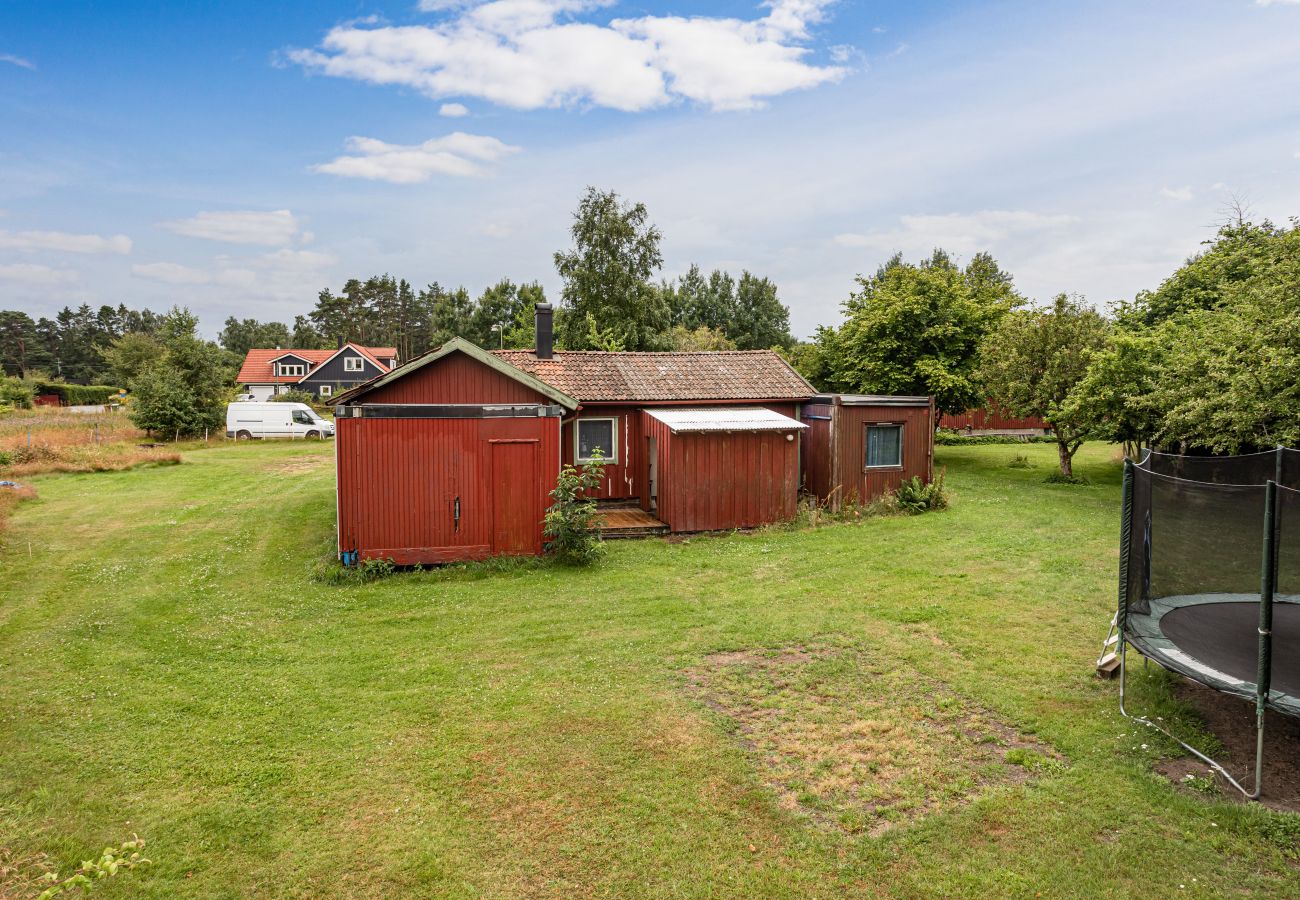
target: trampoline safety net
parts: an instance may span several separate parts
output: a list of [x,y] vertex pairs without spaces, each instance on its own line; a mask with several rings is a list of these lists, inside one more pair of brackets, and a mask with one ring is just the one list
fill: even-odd
[[1218,690],[1248,698],[1261,697],[1267,706],[1300,717],[1300,452],[1280,447],[1277,451],[1231,457],[1191,457],[1150,452],[1139,464],[1126,466],[1121,558],[1119,623],[1124,639],[1150,660]]

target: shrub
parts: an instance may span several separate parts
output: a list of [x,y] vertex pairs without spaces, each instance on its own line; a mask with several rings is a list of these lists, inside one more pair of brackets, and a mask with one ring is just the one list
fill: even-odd
[[975,445],[999,445],[1033,443],[1055,443],[1055,439],[1048,436],[1038,435],[968,435],[954,431],[942,429],[936,432],[934,440],[936,445],[956,446]]
[[1044,479],[1044,483],[1055,484],[1084,485],[1091,483],[1086,477],[1071,474],[1067,475],[1058,471],[1050,474]]
[[1008,464],[1009,468],[1024,469],[1035,468],[1037,464],[1030,460],[1029,457],[1023,454],[1017,454]]
[[38,380],[30,383],[35,395],[56,394],[63,405],[77,406],[84,405],[104,405],[120,391],[118,387],[106,385],[80,385]]
[[316,395],[304,390],[289,390],[282,393],[274,395],[269,399],[273,402],[289,402],[302,403],[310,405],[315,405],[320,402]]
[[32,409],[35,393],[32,386],[17,378],[7,377],[0,377],[0,404],[15,408]]
[[948,499],[944,485],[945,474],[942,470],[928,485],[919,476],[903,481],[893,495],[901,511],[910,514],[918,514],[928,511],[945,509],[948,505]]
[[565,465],[557,478],[556,488],[549,494],[553,501],[544,518],[544,533],[548,540],[546,550],[563,562],[575,565],[587,565],[596,561],[605,550],[600,531],[600,521],[596,513],[596,502],[586,496],[587,492],[595,490],[603,480],[604,463],[598,454],[580,470],[571,465]]

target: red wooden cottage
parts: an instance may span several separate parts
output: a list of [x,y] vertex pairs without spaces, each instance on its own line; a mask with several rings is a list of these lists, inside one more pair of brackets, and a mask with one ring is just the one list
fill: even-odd
[[676,532],[758,526],[794,516],[800,478],[798,410],[815,391],[781,357],[769,351],[672,353],[552,352],[550,307],[538,308],[538,350],[487,352],[460,338],[336,397],[339,547],[344,558],[390,558],[400,564],[432,563],[502,554],[538,553],[542,546],[541,520],[561,464],[586,462],[599,450],[607,464],[599,499],[632,503]]
[[335,397],[339,552],[344,561],[383,557],[404,565],[542,552],[541,521],[561,465],[587,462],[599,451],[607,466],[597,499],[625,506],[666,531],[697,531],[752,527],[794,517],[803,472],[802,407],[816,391],[777,354],[770,351],[640,353],[552,351],[550,305],[538,304],[537,350],[486,351],[460,338]]

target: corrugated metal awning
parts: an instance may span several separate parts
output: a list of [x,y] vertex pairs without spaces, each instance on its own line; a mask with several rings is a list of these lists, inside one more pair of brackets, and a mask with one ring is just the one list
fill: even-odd
[[791,431],[809,427],[791,417],[763,408],[751,407],[745,408],[653,408],[644,410],[648,415],[666,425],[674,432],[730,432]]

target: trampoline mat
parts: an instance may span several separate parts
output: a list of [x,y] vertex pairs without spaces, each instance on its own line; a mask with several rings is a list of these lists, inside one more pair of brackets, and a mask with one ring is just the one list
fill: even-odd
[[[1130,615],[1128,631],[1131,642],[1140,652],[1157,662],[1212,687],[1243,696],[1254,696],[1257,671],[1259,596],[1212,594],[1170,597],[1152,601],[1150,615]],[[1300,716],[1300,604],[1287,599],[1275,601],[1273,612],[1272,674],[1270,704],[1284,713]]]

